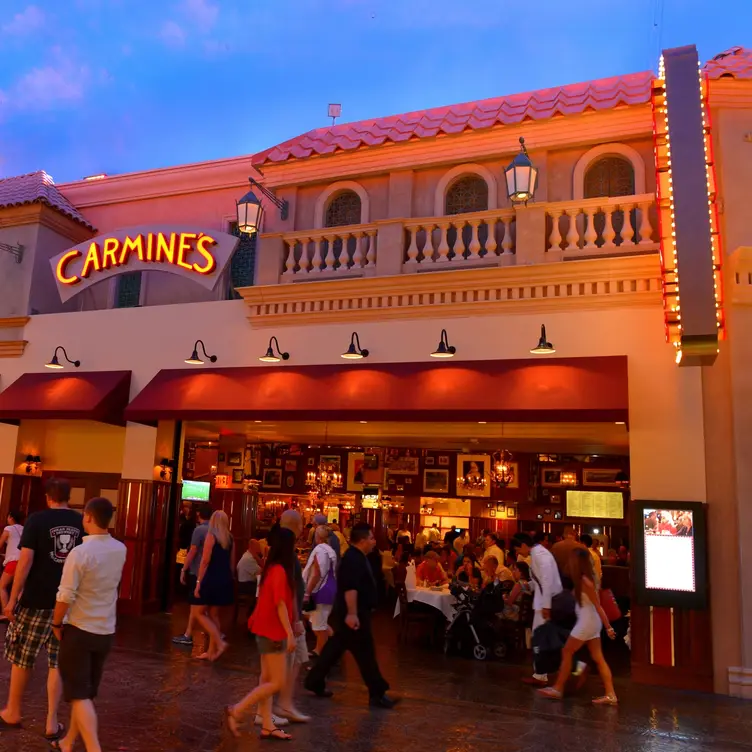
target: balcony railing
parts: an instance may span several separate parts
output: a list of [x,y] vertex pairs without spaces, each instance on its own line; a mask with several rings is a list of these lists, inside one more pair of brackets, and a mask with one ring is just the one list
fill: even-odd
[[654,203],[654,194],[646,194],[637,196],[597,198],[547,204],[547,250],[562,250],[565,258],[636,252],[657,249],[658,245],[652,238],[653,231],[649,212]]
[[375,273],[377,238],[377,226],[373,224],[363,224],[311,231],[296,232],[283,236],[287,251],[283,277],[294,277],[296,281],[306,277],[313,279],[337,276],[352,272],[353,276],[367,272]]
[[407,239],[404,261],[404,271],[417,270],[431,266],[440,267],[445,264],[468,267],[484,264],[498,265],[506,261],[510,262],[515,249],[515,233],[514,228],[516,216],[514,209],[504,209],[448,216],[440,218],[427,218],[406,222],[405,227]]
[[264,236],[263,268],[256,281],[260,285],[365,276],[391,276],[407,273],[490,266],[524,266],[601,256],[619,256],[648,253],[658,250],[655,198],[652,193],[632,196],[598,198],[559,202],[535,202],[524,208],[507,208],[450,216],[378,220],[373,223],[269,235]]

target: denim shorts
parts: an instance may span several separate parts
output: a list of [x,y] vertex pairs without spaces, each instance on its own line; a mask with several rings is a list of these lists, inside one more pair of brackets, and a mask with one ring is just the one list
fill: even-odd
[[286,639],[279,641],[271,640],[271,639],[260,635],[256,635],[256,642],[259,653],[263,655],[266,654],[285,653],[286,649]]

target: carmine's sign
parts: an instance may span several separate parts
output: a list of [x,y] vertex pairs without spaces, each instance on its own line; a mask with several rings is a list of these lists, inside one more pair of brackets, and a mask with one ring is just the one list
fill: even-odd
[[236,249],[239,239],[230,234],[202,229],[170,226],[141,226],[126,228],[93,238],[65,251],[51,259],[51,267],[60,296],[63,302],[96,283],[123,273],[139,271],[157,271],[180,275],[193,280],[207,289],[213,289]]

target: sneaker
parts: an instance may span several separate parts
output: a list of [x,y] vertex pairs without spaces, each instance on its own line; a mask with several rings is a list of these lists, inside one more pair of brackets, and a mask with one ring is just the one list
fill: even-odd
[[373,707],[391,710],[398,704],[400,698],[390,698],[385,694],[380,697],[373,697],[369,698],[369,705]]
[[588,667],[586,663],[582,661],[578,661],[573,672],[572,673],[575,677],[579,677]]
[[193,646],[193,641],[192,637],[183,634],[172,638],[172,642],[177,645]]
[[[279,728],[288,725],[290,721],[286,718],[282,718],[272,713],[272,721],[275,727]],[[263,720],[262,716],[257,714],[254,720],[254,724],[258,726],[263,726]]]

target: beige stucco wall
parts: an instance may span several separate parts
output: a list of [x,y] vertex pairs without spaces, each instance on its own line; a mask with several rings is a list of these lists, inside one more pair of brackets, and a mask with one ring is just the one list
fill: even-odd
[[28,311],[29,292],[31,284],[31,272],[34,262],[34,253],[37,243],[37,237],[40,229],[38,224],[28,224],[17,226],[7,226],[0,220],[0,242],[13,246],[21,244],[24,248],[24,261],[19,265],[12,255],[4,252],[0,252],[0,318],[27,315]]

